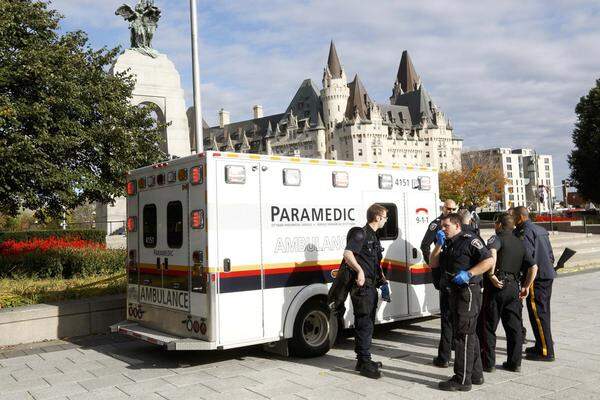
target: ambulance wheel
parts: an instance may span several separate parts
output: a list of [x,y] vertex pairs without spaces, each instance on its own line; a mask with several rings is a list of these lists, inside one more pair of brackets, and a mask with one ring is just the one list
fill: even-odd
[[295,319],[293,336],[289,343],[290,353],[295,356],[305,358],[321,356],[327,353],[335,341],[337,334],[337,319],[330,316],[330,311],[325,302],[315,299],[307,302],[301,307]]

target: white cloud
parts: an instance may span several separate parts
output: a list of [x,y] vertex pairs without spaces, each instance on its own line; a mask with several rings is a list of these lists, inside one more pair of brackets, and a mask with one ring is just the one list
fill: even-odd
[[[210,123],[215,123],[218,109],[222,107],[230,111],[233,120],[249,118],[253,103],[263,104],[266,114],[282,112],[304,78],[310,77],[320,86],[322,68],[326,62],[329,40],[334,39],[342,62],[350,80],[357,71],[372,98],[384,103],[390,94],[402,50],[408,50],[425,85],[438,105],[453,122],[456,134],[464,138],[465,147],[487,147],[492,146],[531,147],[554,156],[557,180],[567,175],[566,156],[572,146],[570,136],[575,119],[574,106],[599,77],[600,44],[600,4],[590,1],[453,1],[401,2],[394,0],[381,0],[376,2],[329,0],[284,1],[280,0],[199,1],[202,93],[204,117]],[[125,23],[113,11],[121,4],[121,0],[55,0],[54,5],[67,16],[67,27],[78,27],[90,32],[95,44],[126,45],[128,35]],[[156,47],[174,60],[181,74],[189,103],[191,99],[190,54],[188,2],[183,0],[165,0],[156,2],[164,11],[156,36]]]

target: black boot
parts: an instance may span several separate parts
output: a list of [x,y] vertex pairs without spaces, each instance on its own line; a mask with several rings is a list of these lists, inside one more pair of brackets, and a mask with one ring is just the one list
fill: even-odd
[[456,381],[454,377],[450,379],[449,380],[440,382],[438,386],[440,390],[449,391],[470,391],[472,387],[470,384],[466,385],[467,384],[464,385]]
[[381,373],[377,365],[377,363],[370,361],[372,360],[366,360],[368,361],[363,361],[360,366],[359,373],[364,376],[370,378],[374,379],[378,379],[381,377]]
[[356,364],[355,367],[355,371],[360,371],[362,365],[367,362],[374,364],[378,369],[383,367],[383,365],[381,361],[363,360],[358,359]]

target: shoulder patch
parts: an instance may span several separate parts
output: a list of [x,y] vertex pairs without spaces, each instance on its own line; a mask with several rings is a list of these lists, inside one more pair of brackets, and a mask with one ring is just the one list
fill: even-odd
[[434,222],[432,222],[429,227],[429,230],[432,231],[436,230],[437,228],[437,224]]
[[478,239],[476,238],[471,241],[471,245],[472,245],[479,250],[483,248],[483,243]]
[[496,238],[496,235],[491,236],[488,240],[487,243],[489,245],[495,242]]
[[463,233],[463,237],[468,238],[473,237],[470,233]]

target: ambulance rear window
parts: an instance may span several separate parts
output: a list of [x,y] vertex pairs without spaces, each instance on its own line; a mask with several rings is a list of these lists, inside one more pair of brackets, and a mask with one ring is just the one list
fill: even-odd
[[393,203],[377,203],[379,204],[387,209],[387,221],[383,228],[377,231],[377,235],[380,240],[395,240],[398,236],[398,213],[397,206]]
[[157,210],[155,204],[146,204],[143,209],[143,235],[144,247],[149,248],[153,248],[156,246],[157,232]]
[[167,243],[170,248],[180,248],[183,243],[183,212],[182,203],[179,201],[173,201],[168,203],[167,208]]

